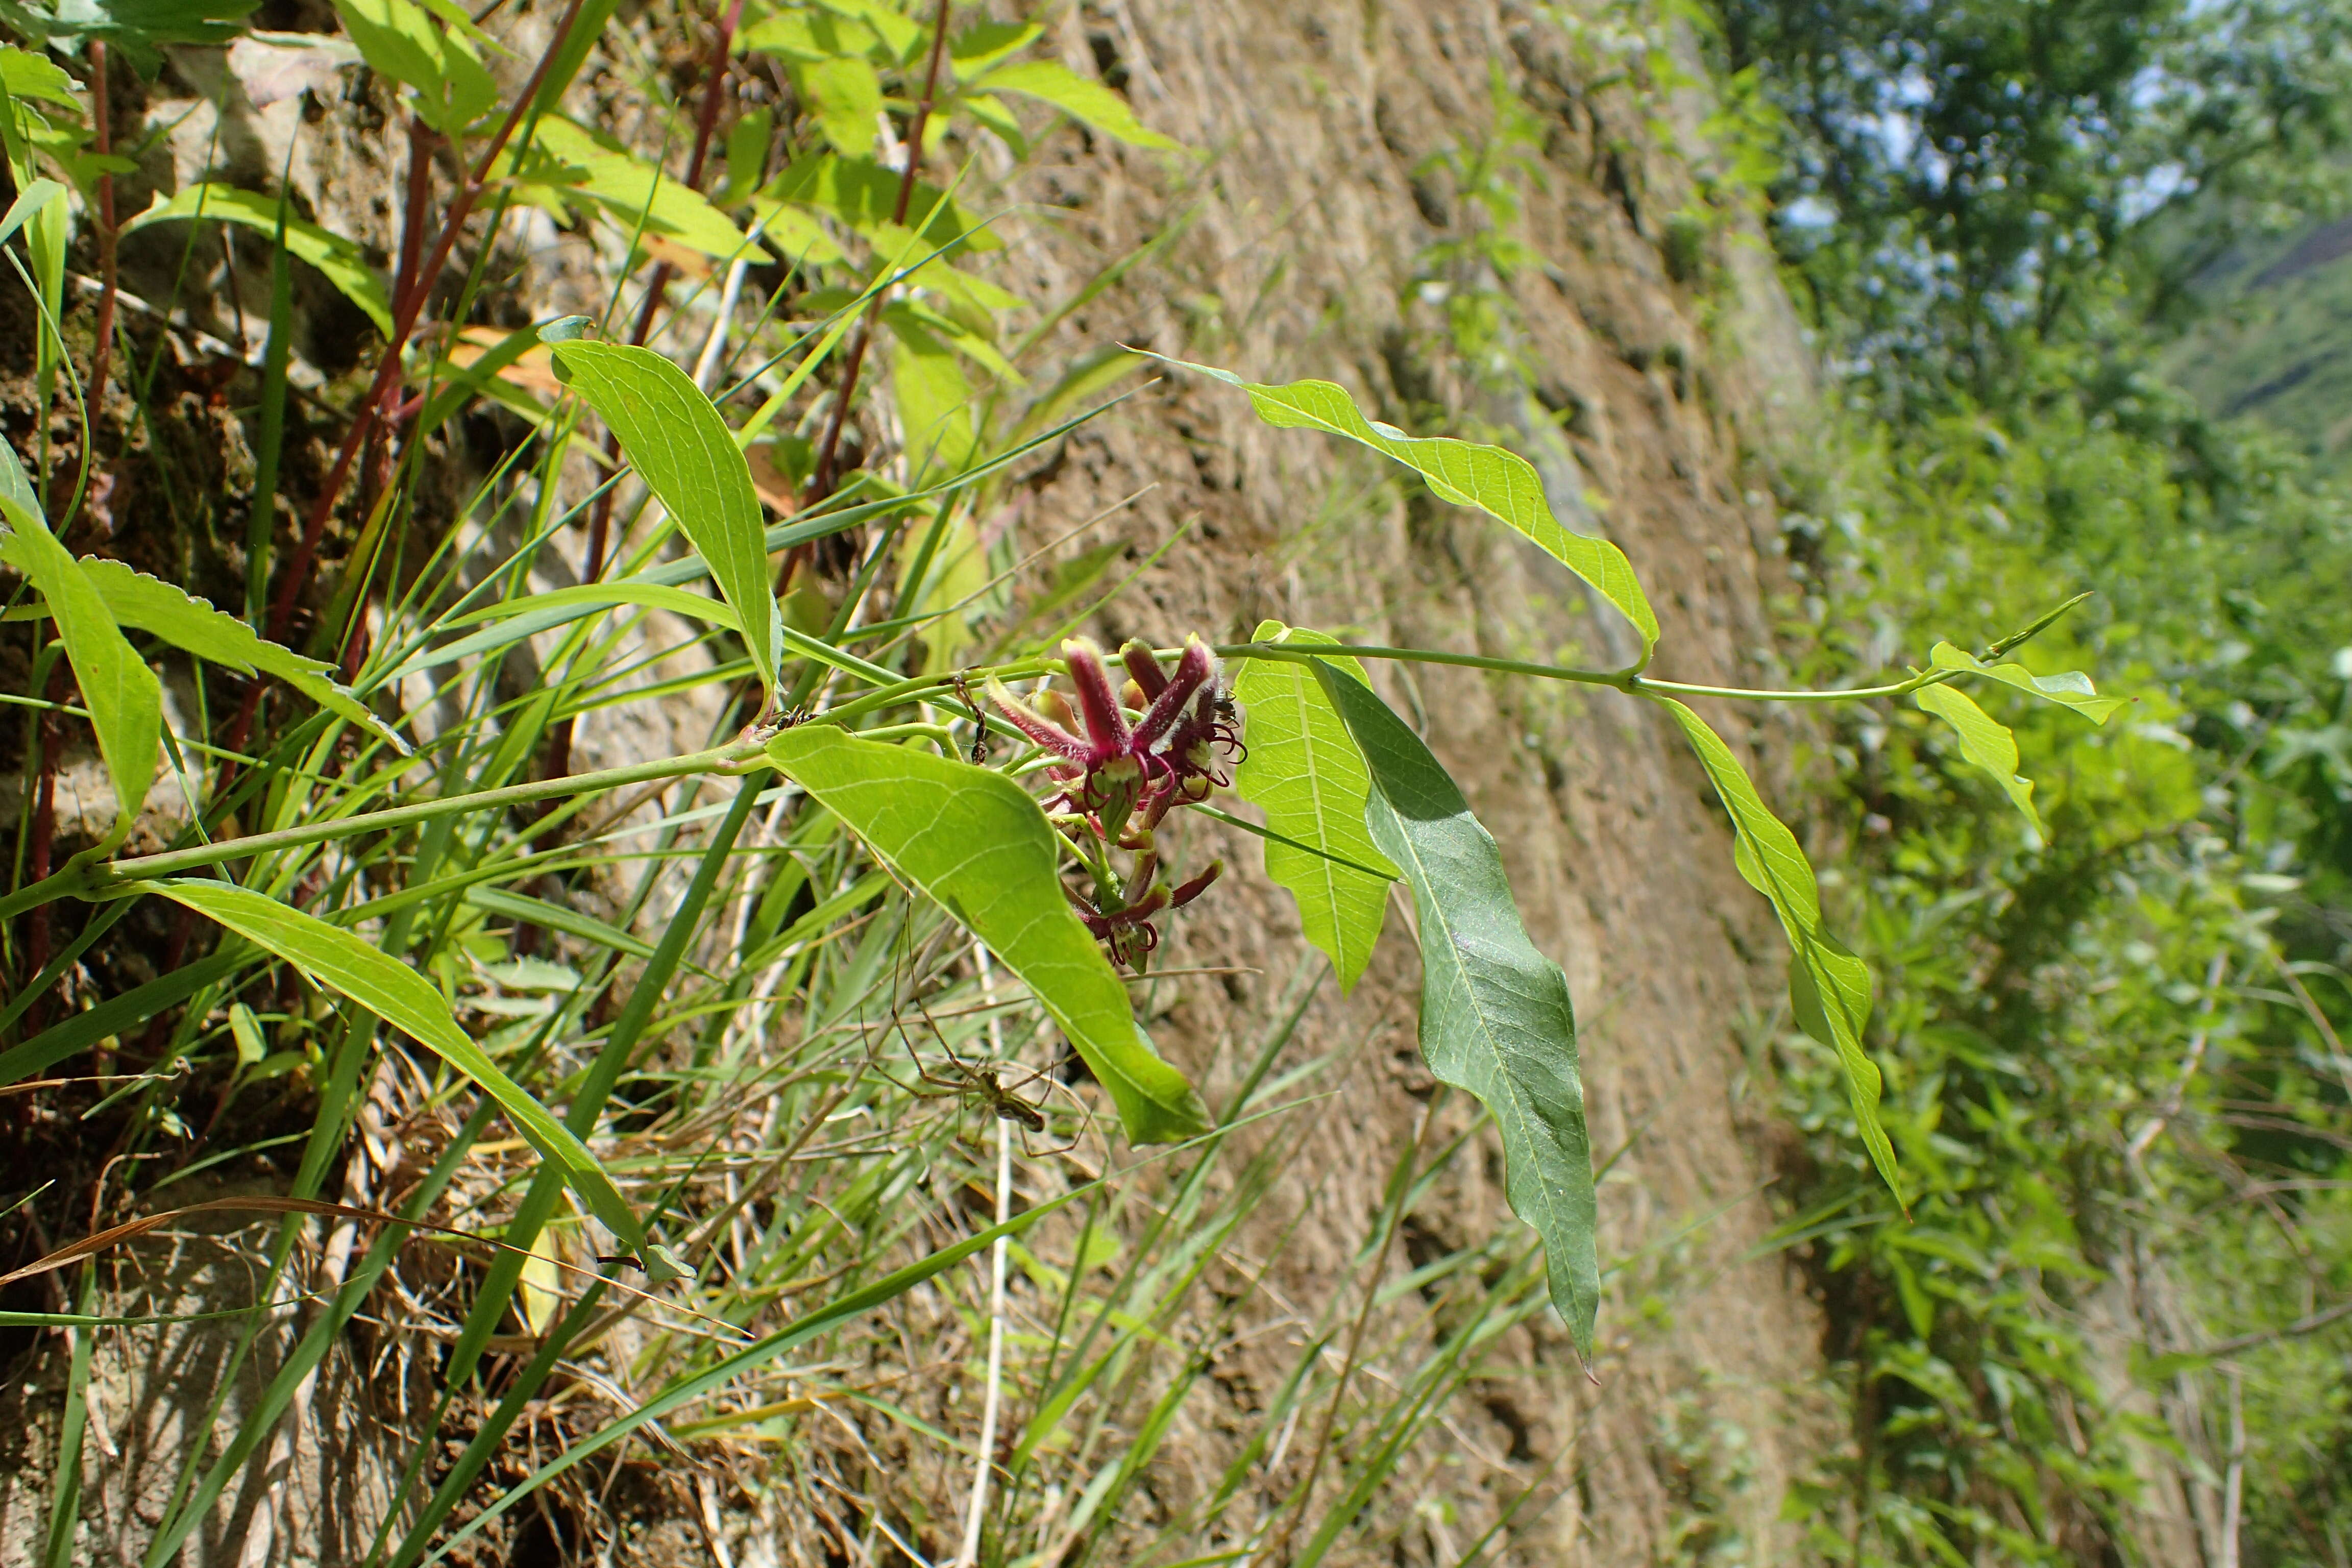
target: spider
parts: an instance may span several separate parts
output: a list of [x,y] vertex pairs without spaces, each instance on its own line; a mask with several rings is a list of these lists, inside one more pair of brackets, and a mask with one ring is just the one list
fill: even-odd
[[[1014,1091],[1029,1084],[1042,1082],[1051,1088],[1056,1085],[1048,1068],[1021,1068],[1018,1079],[1008,1084],[1005,1074],[1011,1064],[967,1058],[956,1050],[919,1001],[912,1003],[929,1033],[947,1055],[945,1062],[926,1061],[916,1050],[902,1016],[894,1010],[890,1020],[916,1071],[914,1082],[900,1079],[869,1052],[868,1062],[875,1071],[915,1100],[954,1100],[966,1108],[979,1110],[1003,1121],[1017,1123],[1028,1133],[1043,1133],[1048,1125],[1042,1107]],[[1068,1142],[1049,1150],[1029,1152],[1032,1157],[1045,1157],[1076,1148],[1084,1129]]]
[[985,718],[969,691],[965,674],[959,672],[950,677],[950,683],[957,698],[970,712],[975,733],[969,753],[971,763],[976,766],[985,764],[989,755],[987,725]]

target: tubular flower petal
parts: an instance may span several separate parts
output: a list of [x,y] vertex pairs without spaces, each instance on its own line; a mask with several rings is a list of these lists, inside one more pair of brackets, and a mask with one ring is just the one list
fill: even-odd
[[1171,908],[1181,908],[1198,897],[1218,879],[1223,869],[1223,861],[1214,859],[1198,875],[1177,887],[1171,897]]
[[1084,768],[1095,761],[1088,745],[1017,698],[999,681],[992,680],[987,687],[988,696],[1007,720],[1038,746]]
[[1155,700],[1167,687],[1168,681],[1160,666],[1156,653],[1143,638],[1130,638],[1120,649],[1122,662],[1143,696],[1142,706]]
[[1173,679],[1168,682],[1136,729],[1137,740],[1144,745],[1153,744],[1169,732],[1193,697],[1214,675],[1214,663],[1205,646],[1195,636],[1189,637]]
[[1100,649],[1088,639],[1076,638],[1064,642],[1061,652],[1067,667],[1088,737],[1101,758],[1133,752],[1135,741],[1108,676]]

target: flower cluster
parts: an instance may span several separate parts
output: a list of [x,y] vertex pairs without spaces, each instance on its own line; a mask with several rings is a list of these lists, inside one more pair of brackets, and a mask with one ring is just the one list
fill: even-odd
[[[1077,706],[1050,689],[1026,702],[993,681],[988,694],[1008,721],[1054,758],[1046,772],[1062,788],[1049,805],[1066,808],[1057,818],[1094,875],[1095,896],[1070,895],[1088,928],[1119,962],[1137,969],[1159,941],[1153,917],[1197,898],[1223,870],[1219,861],[1173,889],[1161,879],[1154,834],[1172,809],[1206,801],[1214,790],[1230,784],[1229,767],[1243,752],[1234,705],[1218,684],[1215,661],[1197,636],[1188,639],[1171,676],[1148,644],[1133,639],[1120,649],[1128,681],[1117,689],[1101,649],[1088,639],[1070,639],[1061,648]],[[1120,878],[1108,866],[1108,850],[1115,847],[1135,856],[1129,874]]]

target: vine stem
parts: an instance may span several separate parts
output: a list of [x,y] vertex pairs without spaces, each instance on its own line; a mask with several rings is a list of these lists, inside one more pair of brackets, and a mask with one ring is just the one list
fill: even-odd
[[423,823],[443,817],[698,773],[740,774],[772,765],[759,747],[740,742],[643,763],[438,798],[300,826],[251,835],[99,865],[73,866],[0,900],[0,921],[65,897],[104,898],[137,891],[134,884],[231,860]]
[[[1929,686],[1946,683],[1967,670],[1936,669],[1916,674],[1902,681],[1867,688],[1819,690],[1785,690],[1729,688],[1654,679],[1633,670],[1598,670],[1442,651],[1366,645],[1248,643],[1213,646],[1212,652],[1223,658],[1261,658],[1302,664],[1328,655],[1461,667],[1580,684],[1609,687],[1633,695],[1650,694],[1763,701],[1822,702],[1902,696]],[[1181,656],[1181,649],[1160,650],[1163,658]]]

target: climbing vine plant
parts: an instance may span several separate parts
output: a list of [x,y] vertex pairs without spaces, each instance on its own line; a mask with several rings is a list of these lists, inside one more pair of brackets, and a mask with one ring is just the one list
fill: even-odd
[[[1380,695],[1379,666],[1409,661],[1612,689],[1653,706],[1689,744],[1733,822],[1736,865],[1786,931],[1791,1016],[1834,1056],[1870,1162],[1900,1198],[1868,1042],[1872,976],[1827,926],[1812,866],[1696,703],[1909,700],[1950,727],[1960,752],[2033,819],[2013,737],[1968,694],[1990,682],[2104,722],[2117,706],[2081,675],[2035,676],[2011,655],[2053,616],[1974,650],[1938,642],[1902,677],[1864,689],[1761,692],[1653,677],[1661,626],[1623,552],[1555,518],[1534,468],[1506,449],[1382,425],[1331,382],[1273,384],[1107,347],[1038,391],[1005,321],[1025,306],[973,266],[1000,243],[971,192],[984,137],[1017,161],[1062,121],[1153,156],[1187,157],[1108,87],[1041,54],[1041,28],[869,0],[726,5],[712,20],[700,102],[671,104],[684,174],[568,112],[565,91],[616,16],[616,0],[570,0],[530,61],[440,0],[338,0],[334,35],[250,34],[237,0],[153,4],[0,10],[27,47],[0,49],[0,132],[17,192],[0,235],[40,320],[37,376],[79,427],[67,461],[0,450],[0,564],[36,651],[20,703],[43,716],[4,921],[12,994],[0,1009],[0,1089],[101,1056],[87,1082],[145,1084],[194,1059],[219,1066],[223,1097],[299,1080],[320,1105],[278,1214],[365,1220],[382,1228],[226,1452],[191,1458],[147,1556],[168,1563],[268,1444],[273,1426],[495,1117],[532,1156],[511,1215],[487,1239],[491,1256],[438,1373],[451,1390],[470,1380],[511,1309],[541,1347],[419,1503],[386,1515],[371,1561],[421,1562],[605,1296],[693,1289],[719,1221],[688,1236],[672,1204],[610,1154],[614,1096],[658,1040],[712,1018],[774,1018],[765,976],[845,1015],[890,965],[958,940],[975,1015],[1019,993],[1103,1091],[1129,1142],[1213,1151],[1244,1101],[1214,1110],[1145,1034],[1129,993],[1185,909],[1217,895],[1224,866],[1184,860],[1173,825],[1192,812],[1251,834],[1343,990],[1364,973],[1398,883],[1411,894],[1423,975],[1419,1046],[1432,1071],[1492,1113],[1514,1209],[1541,1237],[1549,1300],[1588,1356],[1601,1305],[1594,1182],[1573,1006],[1563,970],[1528,938],[1499,847],[1429,745]],[[1639,635],[1630,668],[1586,669],[1344,640],[1273,620],[1224,645],[1189,626],[1107,650],[1081,636],[1113,553],[1089,552],[1034,610],[1074,618],[1028,645],[980,635],[1014,571],[977,522],[1014,468],[1097,414],[1118,382],[1148,369],[1246,400],[1267,424],[1364,446],[1538,547]],[[113,428],[118,238],[213,236],[218,225],[268,240],[269,332],[258,358],[257,468],[238,586],[227,607],[73,544]],[[220,46],[252,99],[341,90],[365,67],[411,158],[394,269],[275,194],[203,181],[121,216],[112,182],[133,172],[106,120],[108,58],[152,77],[168,47]],[[712,744],[601,769],[574,768],[573,722],[605,700],[623,638],[656,612],[689,624],[734,693]],[[995,1227],[872,1279],[679,1376],[505,1492],[460,1537],[597,1452],[992,1247],[1003,1245],[1079,1194],[1011,1213],[1002,1175]],[[475,1109],[397,1210],[325,1203],[322,1185],[359,1115],[383,1026]],[[588,830],[586,804],[706,781],[733,793],[662,821],[707,833],[657,942],[574,908],[553,880],[596,868],[625,808]],[[308,495],[282,496],[297,262],[343,295],[383,342]],[[498,225],[526,207],[589,238],[638,289],[635,308],[495,327],[485,319]],[[465,512],[529,541],[481,572],[413,521],[436,435],[471,406],[527,430]],[[66,994],[73,966],[151,898],[170,910],[155,973],[99,1000]],[[59,862],[55,787],[67,722],[87,727],[112,796],[101,827]],[[978,1101],[1001,1122],[1042,1131],[1045,1111],[949,1047],[901,1089]],[[237,700],[184,734],[153,664],[168,651],[231,679]],[[1100,1368],[1072,1364],[1011,1447],[1015,1484]],[[667,1005],[731,898],[736,965],[682,1015]],[[67,260],[78,242],[97,259],[95,353],[68,353]],[[132,840],[159,774],[180,784],[195,818],[161,848]],[[39,1256],[0,1284],[62,1272],[157,1221],[153,1215]],[[534,554],[573,524],[586,531],[579,582],[531,588]],[[593,975],[492,931],[491,916],[600,955]],[[682,1052],[687,1078],[738,1060],[741,1040],[718,1026]],[[429,735],[402,706],[420,685],[464,724]],[[553,1233],[591,1221],[611,1238],[588,1268]],[[77,1502],[65,1486],[52,1513],[51,1560],[69,1558]],[[530,647],[541,674],[519,698],[500,686],[502,663]],[[593,494],[559,505],[566,458],[597,463]],[[268,973],[326,1002],[320,1021],[274,998]],[[117,1073],[114,1054],[143,1029],[149,1075]],[[587,1042],[577,1071],[551,1071],[563,1030]],[[781,273],[766,310],[746,324],[743,291]],[[187,1133],[156,1098],[141,1135]],[[927,155],[961,151],[953,179],[924,179]],[[96,1318],[0,1313],[83,1334]],[[778,1269],[815,1268],[779,1226]],[[871,1079],[849,1071],[810,1127]],[[874,924],[854,961],[815,956]],[[400,1481],[424,1489],[429,1440]],[[984,1463],[965,1553],[976,1561]]]

